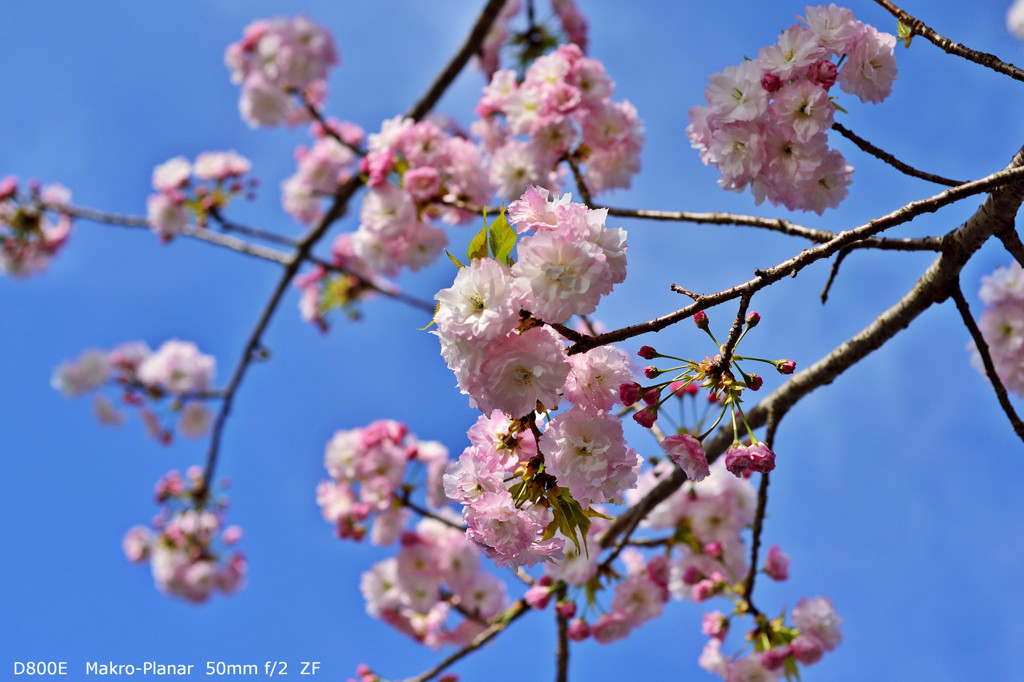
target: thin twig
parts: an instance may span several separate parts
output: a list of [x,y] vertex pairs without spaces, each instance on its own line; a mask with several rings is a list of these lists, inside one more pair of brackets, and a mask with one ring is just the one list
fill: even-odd
[[339,134],[329,123],[323,116],[322,112],[318,109],[300,92],[297,94],[307,112],[319,123],[325,135],[332,138],[341,145],[360,157],[365,156],[367,152],[343,139]]
[[571,154],[566,154],[563,158],[569,165],[584,204],[590,208],[594,208],[594,206],[591,193],[583,177],[577,161]]
[[981,65],[1020,81],[1024,81],[1024,70],[1003,61],[994,55],[974,50],[953,41],[939,34],[921,21],[895,5],[888,0],[874,0],[878,4],[888,11],[910,30],[911,34],[919,35],[928,40],[944,51]]
[[765,218],[756,216],[718,212],[665,211],[659,210],[619,208],[595,205],[592,208],[606,208],[611,216],[673,222],[690,222],[698,224],[712,224],[746,226],[780,232],[788,235],[801,237],[817,243],[825,243],[835,238],[835,233],[802,226],[779,219]]
[[887,238],[866,240],[849,245],[839,251],[830,271],[827,281],[820,295],[821,300],[823,304],[827,302],[827,297],[837,275],[841,264],[848,254],[854,250],[861,249],[893,250],[902,251],[941,251],[941,238],[933,237],[924,237],[921,238],[891,239]]
[[956,285],[951,287],[950,293],[966,327],[971,335],[981,359],[987,376],[993,388],[999,403],[1019,438],[1024,442],[1024,425],[1009,400],[1005,386],[999,377],[987,343],[984,338],[971,313],[969,305],[964,296],[958,282]]
[[293,248],[297,243],[295,239],[257,228],[242,225],[223,216],[219,209],[214,209],[210,211],[210,215],[214,220],[218,224],[226,231],[234,232],[257,238],[266,241]]
[[960,185],[963,181],[952,180],[941,176],[921,171],[901,161],[894,156],[857,135],[836,121],[831,127],[841,135],[852,142],[863,151],[881,160],[907,175],[939,184],[952,187]]
[[411,501],[409,492],[406,491],[398,497],[399,502],[404,506],[423,517],[432,519],[460,531],[465,531],[467,528],[463,525],[452,521],[428,510]]

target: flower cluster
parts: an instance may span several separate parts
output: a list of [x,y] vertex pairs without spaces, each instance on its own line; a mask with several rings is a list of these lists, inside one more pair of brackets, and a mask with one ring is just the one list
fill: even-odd
[[[1024,397],[1024,268],[1014,261],[1010,266],[997,268],[991,275],[983,277],[979,297],[988,306],[980,315],[978,325],[993,362],[997,375],[1007,389]],[[972,341],[967,347],[972,353],[971,364],[984,374],[983,361],[975,345]]]
[[184,479],[178,471],[170,471],[157,482],[155,493],[156,501],[165,507],[154,520],[152,529],[144,526],[133,527],[124,536],[122,547],[127,558],[134,563],[149,561],[156,586],[164,593],[196,603],[205,602],[215,590],[230,595],[240,587],[247,571],[247,563],[243,554],[235,550],[229,557],[215,543],[229,548],[241,539],[242,531],[238,526],[223,527],[223,516],[228,504],[227,498],[222,496],[209,505],[199,504],[207,495],[201,467],[189,467]]
[[728,658],[722,653],[721,648],[729,629],[729,619],[719,612],[705,614],[703,632],[711,637],[700,656],[699,663],[702,668],[727,680],[752,680],[775,682],[783,677],[799,679],[798,664],[811,665],[820,661],[826,652],[834,650],[842,640],[840,629],[842,622],[829,599],[819,596],[812,599],[803,597],[791,611],[792,626],[786,626],[782,617],[761,623],[755,631],[748,633],[748,639],[755,641],[755,651],[747,655]]
[[460,223],[472,218],[474,214],[451,206],[437,206],[438,202],[453,204],[463,202],[476,206],[484,206],[493,192],[487,181],[486,162],[476,145],[463,137],[452,134],[431,120],[416,122],[408,118],[397,117],[384,122],[380,132],[369,136],[367,154],[359,166],[370,190],[363,201],[360,213],[360,226],[351,238],[355,254],[377,272],[392,276],[402,268],[417,270],[433,262],[449,242],[445,231],[431,223],[432,218],[440,216],[448,223]]
[[368,518],[374,514],[370,535],[371,542],[382,545],[391,544],[399,538],[409,518],[407,510],[403,508],[404,480],[410,462],[418,462],[427,469],[427,504],[436,510],[446,504],[440,480],[448,461],[448,450],[436,441],[418,441],[403,423],[390,420],[378,420],[363,428],[337,431],[325,447],[324,464],[332,480],[321,482],[317,488],[317,500],[325,520],[335,525],[338,537],[359,540],[365,536]]
[[40,187],[36,181],[29,182],[28,195],[18,195],[18,179],[14,176],[7,176],[0,180],[0,272],[16,278],[25,277],[44,271],[49,262],[65,244],[71,231],[72,216],[62,209],[70,204],[71,195],[69,190],[57,183]]
[[225,63],[231,74],[232,82],[241,85],[239,108],[242,117],[250,127],[272,127],[284,122],[292,125],[308,120],[308,114],[303,106],[293,100],[291,94],[299,94],[312,105],[322,104],[326,92],[326,78],[328,69],[340,61],[332,37],[327,29],[300,15],[294,18],[280,17],[252,22],[245,30],[242,39],[228,46],[225,55]]
[[[396,556],[377,563],[363,574],[360,587],[366,601],[366,611],[426,645],[437,648],[445,644],[462,646],[468,643],[485,628],[485,623],[500,613],[507,603],[504,583],[481,568],[479,549],[461,531],[434,519],[424,519],[417,524],[415,531],[407,531],[401,535],[401,547]],[[454,611],[465,616],[454,627],[448,622]]]
[[332,196],[340,185],[349,180],[353,176],[358,158],[356,151],[363,142],[365,134],[361,127],[351,122],[329,119],[325,125],[315,121],[309,128],[314,141],[311,147],[300,146],[295,150],[296,173],[283,181],[281,185],[283,207],[288,214],[301,223],[313,223],[323,216],[322,202],[323,198]]
[[[637,354],[644,359],[664,358],[679,362],[677,366],[666,368],[648,366],[643,372],[648,379],[656,379],[667,373],[673,375],[671,379],[658,381],[646,387],[632,381],[621,384],[618,395],[624,405],[635,406],[634,420],[650,429],[658,418],[660,409],[670,398],[695,393],[697,384],[708,390],[712,401],[722,405],[721,414],[712,427],[696,438],[685,429],[662,440],[662,447],[671,460],[684,470],[689,478],[699,481],[708,474],[707,460],[701,442],[729,411],[732,417],[734,441],[724,460],[728,470],[737,476],[749,475],[754,472],[767,473],[775,468],[775,455],[766,444],[759,441],[747,423],[740,405],[745,390],[758,391],[764,382],[756,373],[748,373],[740,367],[740,361],[753,361],[771,364],[780,374],[792,374],[796,364],[788,359],[774,360],[732,354],[727,363],[721,353],[707,357],[700,362],[663,354],[649,346],[643,346]],[[711,332],[707,314],[701,311],[694,315],[694,323],[706,333],[723,354],[724,348]],[[749,331],[760,323],[760,314],[751,311],[745,318],[743,329],[734,346],[738,346]],[[741,420],[749,437],[749,443],[741,443],[737,417]]]
[[181,156],[173,158],[157,166],[152,174],[152,185],[156,192],[147,198],[147,213],[151,229],[162,241],[167,242],[186,228],[190,217],[194,217],[200,226],[204,226],[210,216],[219,217],[219,211],[238,195],[244,192],[251,198],[251,192],[256,184],[255,178],[246,181],[242,178],[251,170],[251,163],[233,150],[224,152],[203,152],[192,162]]
[[557,186],[556,166],[565,157],[584,164],[583,177],[590,191],[595,193],[614,188],[629,188],[633,175],[640,170],[639,154],[643,141],[643,125],[629,101],[611,102],[614,84],[599,61],[586,57],[578,46],[569,44],[538,58],[527,68],[523,82],[518,83],[515,71],[501,70],[494,74],[476,108],[481,119],[470,128],[481,138],[481,148],[491,156],[490,179],[500,196],[520,196],[530,184]]
[[[607,412],[618,401],[617,386],[632,375],[628,360],[619,350],[607,346],[568,358],[560,335],[540,322],[554,323],[593,312],[600,297],[625,278],[625,231],[605,227],[606,212],[571,203],[568,197],[549,197],[547,190],[532,187],[508,209],[520,232],[534,231],[519,241],[517,263],[507,266],[515,236],[502,215],[479,237],[499,246],[494,258],[486,257],[486,247],[458,272],[453,286],[435,295],[439,303],[435,318],[442,355],[472,403],[487,415],[497,435],[471,444],[463,453],[455,470],[444,478],[449,497],[462,503],[470,535],[499,564],[531,565],[542,559],[561,559],[565,546],[564,537],[540,538],[553,522],[576,544],[576,529],[586,535],[584,512],[594,503],[616,500],[635,482],[640,456],[626,445],[620,420]],[[511,447],[529,432],[528,441],[540,436],[541,457],[534,457],[534,447]],[[550,414],[564,398],[573,407],[551,418]],[[543,435],[533,412],[547,414]],[[562,526],[572,507],[581,515]],[[527,456],[509,456],[509,449]]]
[[[147,401],[155,403],[168,396],[172,398],[171,411],[178,413],[177,432],[191,438],[200,438],[209,430],[212,414],[202,401],[211,397],[216,362],[213,357],[200,352],[194,343],[170,339],[154,352],[142,341],[124,343],[109,351],[90,349],[83,351],[75,361],[63,361],[55,371],[50,384],[67,397],[77,397],[107,386],[117,386],[121,391],[120,400],[126,407],[138,407],[149,436],[167,444],[172,440],[172,434],[154,410],[147,406]],[[102,424],[121,424],[126,416],[102,393],[96,393],[93,410]]]
[[749,186],[758,204],[767,198],[773,205],[784,205],[791,210],[812,210],[819,214],[838,205],[846,195],[853,169],[839,152],[828,147],[827,130],[832,126],[835,107],[827,91],[835,84],[864,102],[879,103],[889,95],[896,72],[894,49],[896,37],[855,20],[850,10],[833,5],[806,8],[806,25],[796,24],[782,32],[777,43],[761,50],[756,58],[712,75],[705,91],[707,105],[690,108],[687,135],[706,165],[715,165],[721,172],[720,186],[739,193]]

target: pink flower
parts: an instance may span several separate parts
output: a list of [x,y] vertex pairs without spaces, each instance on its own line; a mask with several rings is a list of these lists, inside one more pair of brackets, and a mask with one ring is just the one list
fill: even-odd
[[538,444],[545,457],[545,470],[557,479],[559,485],[569,489],[573,497],[585,508],[596,502],[621,500],[623,491],[635,485],[640,462],[636,451],[626,446],[621,421],[605,413],[593,413],[576,407],[553,418]]
[[686,472],[688,478],[694,481],[700,481],[709,475],[710,471],[707,462],[706,455],[699,440],[688,434],[680,434],[666,437],[660,445],[670,459]]
[[565,383],[569,370],[565,354],[556,334],[547,328],[535,327],[521,334],[512,333],[491,343],[487,348],[480,366],[479,375],[480,384],[472,395],[481,411],[489,412],[496,408],[515,417],[524,416],[535,410],[539,400],[548,410],[558,405],[558,393]]
[[838,616],[830,600],[820,596],[812,599],[802,598],[793,609],[792,616],[793,624],[800,629],[802,635],[807,637],[819,644],[827,651],[833,650],[843,639],[840,629],[842,622],[842,618]]
[[765,560],[764,571],[768,576],[777,581],[783,581],[789,578],[790,557],[783,553],[777,545],[773,545],[769,549]]
[[593,625],[591,629],[591,633],[595,640],[602,644],[607,644],[627,637],[632,629],[629,619],[623,614],[615,611],[611,611],[602,615]]

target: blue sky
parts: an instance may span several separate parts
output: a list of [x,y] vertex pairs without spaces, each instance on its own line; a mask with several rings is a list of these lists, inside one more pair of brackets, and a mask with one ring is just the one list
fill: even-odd
[[[225,434],[220,472],[234,480],[229,521],[243,525],[251,571],[246,589],[196,608],[159,595],[147,570],[125,562],[119,546],[123,531],[152,517],[151,487],[163,472],[202,461],[206,443],[179,442],[166,449],[145,438],[137,418],[118,430],[98,427],[86,401],[66,401],[48,386],[53,367],[83,350],[141,338],[154,347],[169,338],[190,339],[218,359],[218,380],[225,381],[278,274],[277,266],[183,239],[164,247],[149,233],[78,222],[69,245],[45,275],[23,281],[0,280],[4,319],[0,326],[2,534],[0,670],[19,660],[67,660],[75,680],[88,660],[246,663],[321,661],[320,677],[343,680],[363,661],[391,678],[415,675],[438,657],[365,615],[357,578],[383,551],[337,541],[314,503],[324,444],[333,432],[385,417],[405,420],[421,438],[441,440],[456,454],[474,417],[423,327],[424,314],[386,301],[371,302],[361,323],[337,322],[326,337],[298,319],[296,294],[290,292],[265,338],[273,359],[249,371]],[[1020,572],[1024,568],[1022,450],[985,380],[968,366],[967,334],[950,303],[924,313],[906,333],[794,409],[778,432],[765,541],[780,546],[794,559],[790,582],[759,586],[757,602],[772,613],[804,596],[828,595],[845,621],[843,646],[805,674],[806,680],[1021,680],[1017,650],[1024,637]],[[72,3],[0,1],[0,63],[6,64],[0,120],[0,172],[68,185],[76,204],[143,215],[153,166],[173,156],[233,148],[250,159],[263,182],[257,202],[232,207],[233,218],[292,236],[302,230],[280,210],[278,183],[294,171],[293,148],[307,139],[303,130],[251,131],[237,116],[237,93],[222,63],[223,51],[252,19],[302,11],[333,30],[343,61],[331,76],[330,113],[373,131],[416,99],[468,30],[478,3],[217,1]],[[625,13],[621,3],[582,0],[591,25],[591,49],[647,124],[643,168],[632,189],[599,198],[614,206],[755,213],[838,231],[939,191],[938,187],[903,177],[836,138],[833,142],[856,168],[851,194],[839,210],[795,217],[717,188],[715,170],[703,167],[684,137],[686,109],[702,102],[707,75],[755,53],[804,10],[799,2],[638,3]],[[1022,84],[948,56],[919,38],[908,51],[897,47],[900,74],[891,99],[875,107],[844,98],[843,124],[914,165],[955,178],[976,179],[1002,167],[1024,141]],[[631,277],[597,312],[610,328],[641,321],[681,306],[669,283],[713,292],[796,253],[804,243],[746,228],[620,222],[629,232]],[[804,367],[867,324],[908,289],[930,260],[927,255],[857,253],[847,259],[826,307],[817,300],[830,266],[823,262],[755,297],[763,322],[747,342],[765,357],[791,357]],[[665,615],[611,648],[588,643],[574,649],[572,678],[594,682],[687,674],[699,680],[700,607],[673,601]],[[463,679],[548,679],[554,676],[550,614],[533,614],[459,667]],[[904,7],[952,39],[1019,63],[1024,52],[1003,26],[1007,2],[935,3],[918,0]],[[941,234],[962,222],[980,203],[971,199],[893,231],[894,236]],[[438,108],[468,124],[483,80],[468,69]],[[990,244],[963,271],[963,285],[976,311],[978,280],[1009,257]],[[426,298],[452,281],[451,265],[402,278],[405,289]],[[694,355],[706,350],[688,324],[657,335],[656,344]],[[849,4],[858,18],[894,33],[895,20],[865,0]],[[654,443],[634,433],[640,454],[653,454]],[[465,245],[469,232],[455,232],[453,248]],[[721,311],[711,319],[724,327],[732,312]]]

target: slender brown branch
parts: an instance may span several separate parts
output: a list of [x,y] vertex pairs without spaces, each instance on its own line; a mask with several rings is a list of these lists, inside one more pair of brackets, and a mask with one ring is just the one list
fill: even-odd
[[831,255],[847,245],[874,235],[892,227],[909,221],[921,214],[935,211],[942,207],[976,194],[987,192],[999,187],[1019,182],[1024,175],[1024,168],[1012,167],[950,189],[928,198],[910,203],[886,215],[853,229],[842,232],[825,244],[806,249],[794,257],[765,270],[756,270],[753,279],[716,293],[704,296],[703,300],[658,318],[585,339],[572,345],[568,350],[569,354],[584,352],[594,347],[620,341],[650,332],[656,332],[691,316],[699,311],[759,290],[787,276],[794,276],[806,266]]
[[834,239],[836,235],[832,232],[805,227],[779,219],[764,218],[757,216],[717,212],[664,211],[658,210],[618,208],[595,205],[594,208],[606,208],[610,216],[673,222],[689,222],[701,224],[733,225],[760,228],[805,238],[817,243],[824,243]]
[[928,40],[946,52],[973,62],[1020,81],[1024,81],[1024,70],[1003,61],[994,55],[974,50],[953,41],[941,35],[926,25],[920,20],[911,15],[888,0],[874,0],[910,29],[911,34],[919,35]]
[[358,156],[362,157],[366,155],[366,151],[350,143],[342,138],[333,128],[323,116],[322,112],[318,109],[300,92],[297,95],[308,113],[319,123],[325,135],[332,138],[341,145],[351,151]]
[[762,473],[758,492],[756,509],[752,532],[752,541],[750,565],[744,583],[743,597],[752,613],[759,613],[752,603],[752,597],[757,569],[759,552],[761,541],[761,536],[767,501],[767,493],[770,480],[770,474]]
[[407,491],[399,495],[398,499],[401,504],[424,518],[430,518],[450,527],[460,531],[466,531],[466,526],[452,521],[428,510],[411,501],[409,492]]
[[266,241],[289,247],[294,247],[297,243],[295,239],[257,228],[242,225],[227,218],[218,210],[215,209],[210,211],[210,215],[214,220],[218,224],[226,231],[234,232]]
[[[569,649],[568,626],[568,619],[563,616],[556,607],[557,638],[556,643],[556,682],[568,682],[568,668],[570,649]],[[555,591],[554,598],[555,596],[556,605],[564,600],[567,592],[566,586],[562,583]]]
[[907,175],[939,184],[952,187],[960,185],[963,181],[952,180],[944,177],[919,170],[901,161],[891,154],[874,145],[839,123],[835,122],[832,126],[838,133],[855,144],[861,150],[881,160]]
[[594,209],[592,195],[584,179],[577,160],[570,154],[566,154],[563,158],[570,167],[582,199],[585,205]]
[[735,347],[739,340],[744,324],[753,292],[741,295],[738,310],[730,329],[726,342],[722,347],[722,367],[728,369],[732,361],[732,355]]
[[406,682],[425,682],[435,677],[453,664],[479,648],[505,629],[513,622],[530,610],[524,599],[520,599],[492,620],[492,624],[469,643],[444,659],[433,667],[417,676],[407,679]]
[[1019,438],[1024,442],[1024,425],[1010,402],[1005,386],[999,377],[987,343],[984,338],[971,313],[969,305],[964,296],[958,282],[950,291],[951,297],[954,301],[963,321],[969,332],[981,357],[985,372],[993,388],[999,403]]
[[463,44],[443,70],[439,74],[423,96],[406,112],[405,116],[419,121],[431,110],[472,56],[478,52],[491,26],[498,15],[506,0],[489,0],[480,14],[470,33]]

